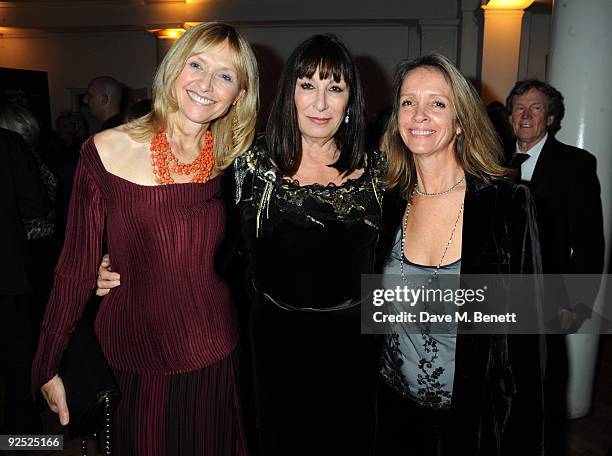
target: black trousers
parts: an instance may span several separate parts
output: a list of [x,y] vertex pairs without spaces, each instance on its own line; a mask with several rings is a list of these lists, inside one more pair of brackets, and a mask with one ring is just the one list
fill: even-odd
[[31,368],[34,352],[33,339],[34,341],[31,301],[31,295],[11,295],[9,296],[0,296],[0,375],[4,388],[4,400],[2,433],[21,434],[32,434],[40,432],[40,418],[31,391]]

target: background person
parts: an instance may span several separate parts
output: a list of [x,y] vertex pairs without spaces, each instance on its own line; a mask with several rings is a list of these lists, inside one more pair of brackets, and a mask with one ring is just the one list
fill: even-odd
[[58,178],[43,161],[36,150],[40,130],[36,118],[26,109],[17,105],[0,105],[0,127],[13,131],[21,135],[28,145],[37,165],[38,173],[43,183],[50,206],[50,210],[42,217],[26,217],[22,220],[25,230],[33,261],[32,279],[33,291],[33,298],[31,310],[32,344],[36,346],[37,339],[40,323],[45,306],[48,300],[53,280],[53,269],[57,261],[59,253],[56,225],[56,215]]
[[[561,126],[565,108],[562,94],[548,83],[532,79],[517,82],[507,98],[509,117],[516,139],[510,166],[515,171],[513,175],[528,186],[535,200],[541,245],[543,271],[546,275],[545,298],[553,318],[553,329],[564,331],[575,329],[584,319],[589,317],[600,283],[598,275],[604,271],[604,240],[602,206],[595,157],[586,151],[560,142],[554,136]],[[565,335],[552,334],[547,337],[548,351],[545,387],[547,418],[546,423],[547,449],[550,454],[565,455],[565,436],[567,429],[567,398],[568,362]],[[564,284],[557,274],[584,274],[580,286],[581,302],[571,302]]]
[[0,156],[3,164],[0,168],[0,246],[3,253],[3,260],[0,266],[0,356],[0,374],[5,390],[3,408],[3,426],[1,430],[3,434],[34,434],[40,432],[40,424],[38,414],[30,392],[30,384],[29,375],[33,353],[31,319],[33,283],[33,262],[31,246],[27,241],[23,220],[47,216],[50,207],[43,183],[40,179],[35,159],[27,144],[19,134],[0,128]]
[[109,76],[99,76],[90,81],[88,85],[86,95],[83,102],[88,105],[91,113],[101,124],[98,131],[102,131],[119,126],[124,122],[121,114],[124,86],[113,78]]
[[486,109],[488,117],[496,132],[502,145],[503,155],[504,153],[503,162],[504,164],[508,164],[514,152],[512,149],[514,148],[514,135],[508,117],[508,112],[505,105],[497,100],[487,105]]
[[58,178],[59,183],[58,187],[56,228],[59,234],[59,238],[63,239],[67,218],[70,199],[80,148],[86,137],[86,122],[84,117],[79,113],[66,110],[60,113],[56,120],[56,130],[57,136],[56,140],[49,143],[41,153],[43,160],[48,163],[54,173]]
[[560,142],[554,136],[560,128],[564,112],[563,96],[555,88],[544,82],[536,80],[517,81],[507,99],[509,118],[517,140],[513,163],[509,166],[520,169],[520,180],[529,187],[534,198],[538,214],[538,225],[541,241],[543,267],[546,274],[570,273],[599,274],[603,271],[604,257],[604,243],[602,210],[599,181],[596,172],[596,158],[586,151]]

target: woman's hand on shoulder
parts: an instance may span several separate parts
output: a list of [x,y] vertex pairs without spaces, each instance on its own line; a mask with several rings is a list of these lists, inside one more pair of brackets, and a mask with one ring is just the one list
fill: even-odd
[[107,254],[103,256],[103,257],[98,269],[97,288],[95,292],[97,296],[104,296],[108,294],[112,288],[114,288],[120,285],[120,276],[117,272],[112,272],[111,269],[110,256]]
[[69,413],[66,398],[65,388],[63,382],[59,376],[56,375],[41,387],[41,391],[51,410],[59,415],[60,423],[64,426],[69,423]]

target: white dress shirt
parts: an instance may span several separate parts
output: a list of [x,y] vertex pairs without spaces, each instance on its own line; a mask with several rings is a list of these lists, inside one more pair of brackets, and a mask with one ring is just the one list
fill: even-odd
[[530,149],[524,152],[519,150],[518,141],[516,145],[516,153],[519,154],[526,153],[531,156],[521,164],[521,180],[526,181],[531,181],[536,164],[540,154],[548,135],[546,134],[543,138]]

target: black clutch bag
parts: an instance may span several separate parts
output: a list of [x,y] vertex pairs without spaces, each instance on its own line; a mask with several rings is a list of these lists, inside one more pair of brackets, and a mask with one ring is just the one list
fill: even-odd
[[59,370],[59,374],[65,387],[68,410],[70,415],[69,428],[71,438],[87,439],[103,431],[107,445],[110,445],[110,420],[121,394],[112,372],[104,356],[98,340],[95,334],[93,325],[96,312],[88,312],[77,322],[75,330],[63,355]]

